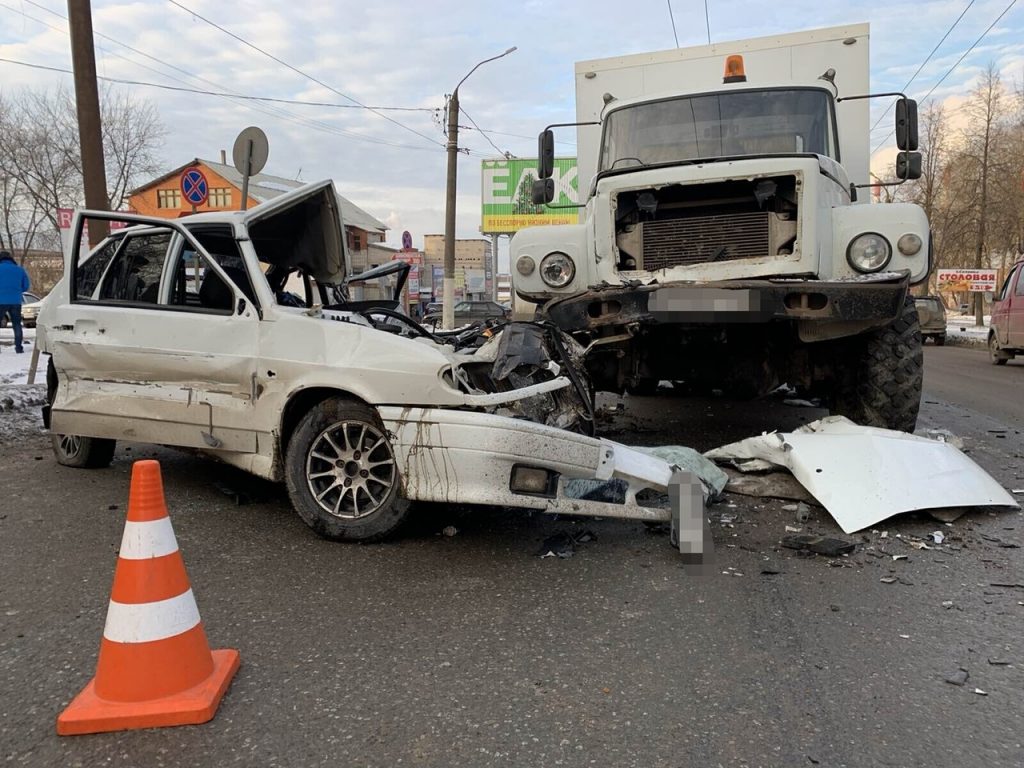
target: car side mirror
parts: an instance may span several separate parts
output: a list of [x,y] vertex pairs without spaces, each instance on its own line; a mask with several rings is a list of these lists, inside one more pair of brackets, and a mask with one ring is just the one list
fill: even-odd
[[922,155],[918,152],[913,152],[905,151],[898,154],[896,166],[896,177],[902,180],[911,180],[920,178],[922,174]]
[[909,151],[917,150],[919,141],[918,132],[918,117],[917,103],[914,99],[901,98],[896,101],[895,128],[898,149]]
[[554,166],[554,135],[552,129],[546,129],[538,136],[538,177],[541,179],[548,179],[553,176]]
[[247,306],[245,298],[239,298],[237,302],[236,313],[238,315],[243,315],[245,311]]
[[532,187],[531,197],[533,205],[541,205],[549,203],[553,201],[555,193],[555,187],[553,178],[545,178],[534,181]]

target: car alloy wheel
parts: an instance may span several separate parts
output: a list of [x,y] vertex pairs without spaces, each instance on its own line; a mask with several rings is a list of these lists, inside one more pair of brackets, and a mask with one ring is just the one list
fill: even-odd
[[305,470],[306,480],[310,493],[321,508],[332,516],[348,520],[355,520],[372,514],[387,502],[399,478],[394,455],[386,436],[374,425],[359,421],[341,421],[327,427],[313,441],[307,454]]

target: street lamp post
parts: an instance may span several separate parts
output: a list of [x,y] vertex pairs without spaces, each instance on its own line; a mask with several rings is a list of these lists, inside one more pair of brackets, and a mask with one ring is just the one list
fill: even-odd
[[518,49],[514,45],[501,54],[481,61],[474,66],[459,82],[450,97],[448,107],[447,177],[446,196],[444,270],[442,326],[446,329],[454,328],[455,239],[456,217],[458,135],[459,100],[458,89],[481,65],[508,55]]

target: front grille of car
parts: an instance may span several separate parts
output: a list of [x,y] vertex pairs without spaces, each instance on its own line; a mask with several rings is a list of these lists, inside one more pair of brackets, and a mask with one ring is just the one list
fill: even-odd
[[675,266],[769,256],[769,212],[756,212],[690,217],[647,222],[642,222],[643,269],[653,271]]

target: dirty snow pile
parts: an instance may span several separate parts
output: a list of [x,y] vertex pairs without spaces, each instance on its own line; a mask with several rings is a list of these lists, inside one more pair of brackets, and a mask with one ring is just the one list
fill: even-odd
[[31,385],[27,383],[35,332],[26,328],[25,339],[25,353],[17,354],[14,349],[12,328],[0,329],[0,443],[7,443],[30,432],[42,431],[42,424],[39,406],[44,405],[46,397],[45,376],[47,356],[40,356],[36,379],[38,383]]

